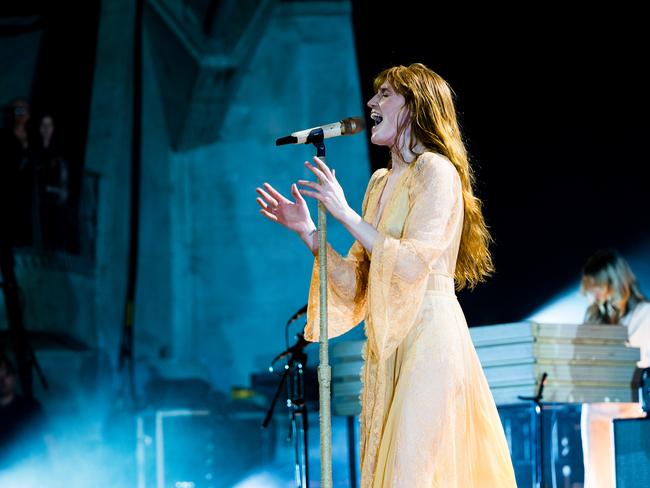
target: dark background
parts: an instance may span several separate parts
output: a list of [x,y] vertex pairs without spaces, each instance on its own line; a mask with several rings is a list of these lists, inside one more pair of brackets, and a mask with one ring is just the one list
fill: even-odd
[[[641,13],[616,3],[616,9],[570,9],[548,5],[528,11],[509,8],[476,10],[467,3],[454,8],[440,8],[441,4],[406,0],[389,4],[353,1],[353,17],[364,100],[372,96],[372,79],[379,71],[392,65],[422,62],[444,77],[456,92],[460,120],[477,178],[477,192],[484,202],[485,215],[495,240],[492,250],[497,271],[494,277],[471,292],[461,292],[460,298],[470,325],[517,321],[523,319],[563,289],[579,280],[581,267],[586,258],[600,247],[614,247],[624,253],[649,240],[650,201],[646,176],[650,79],[647,73],[647,36]],[[387,150],[373,147],[371,153],[373,169],[386,166]]]

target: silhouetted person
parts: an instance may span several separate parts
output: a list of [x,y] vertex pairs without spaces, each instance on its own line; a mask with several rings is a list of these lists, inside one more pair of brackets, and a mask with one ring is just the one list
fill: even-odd
[[38,210],[37,221],[40,232],[39,239],[47,250],[65,250],[69,233],[69,166],[63,155],[63,150],[58,143],[55,133],[55,124],[52,115],[45,115],[40,118],[39,127],[39,136],[33,152],[36,171],[37,190],[34,208]]
[[7,119],[8,125],[0,131],[0,221],[2,237],[10,238],[13,244],[19,246],[30,245],[32,236],[32,201],[34,181],[34,173],[30,158],[30,153],[32,145],[28,127],[30,116],[29,103],[23,99],[16,99],[10,104]]

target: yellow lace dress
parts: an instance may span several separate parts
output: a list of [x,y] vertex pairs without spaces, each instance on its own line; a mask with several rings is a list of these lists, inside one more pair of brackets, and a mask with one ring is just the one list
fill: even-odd
[[[385,168],[372,174],[363,202],[363,218],[379,230],[371,255],[356,241],[345,258],[327,246],[329,335],[335,337],[348,331],[365,319],[366,342],[361,415],[361,487],[383,487],[508,488],[516,486],[510,455],[498,413],[470,337],[465,318],[454,293],[453,278],[462,230],[463,203],[460,179],[454,167],[445,157],[432,153],[424,153],[401,174],[380,215],[378,207],[389,173]],[[318,261],[316,257],[312,275],[305,338],[316,342],[319,336],[318,283]]]

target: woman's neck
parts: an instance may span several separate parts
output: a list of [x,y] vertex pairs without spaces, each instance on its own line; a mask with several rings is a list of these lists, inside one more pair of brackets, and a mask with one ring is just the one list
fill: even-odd
[[416,160],[418,156],[424,152],[425,146],[418,141],[412,149],[409,146],[409,144],[400,144],[399,147],[397,145],[391,148],[391,156],[392,166],[398,174]]

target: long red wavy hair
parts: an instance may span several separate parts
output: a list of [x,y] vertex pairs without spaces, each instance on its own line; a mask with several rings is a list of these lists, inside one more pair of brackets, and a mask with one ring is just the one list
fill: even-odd
[[418,142],[428,150],[441,154],[450,160],[458,172],[462,185],[464,208],[464,220],[459,252],[455,272],[456,288],[459,290],[466,287],[473,288],[493,273],[494,267],[488,247],[492,240],[482,213],[482,202],[474,194],[474,176],[460,131],[453,99],[454,94],[448,83],[436,73],[421,63],[416,63],[409,66],[396,66],[382,71],[374,80],[375,92],[386,80],[395,91],[403,96],[409,115],[398,129],[396,141],[400,141],[402,136],[409,123],[411,128],[410,149],[415,155]]

